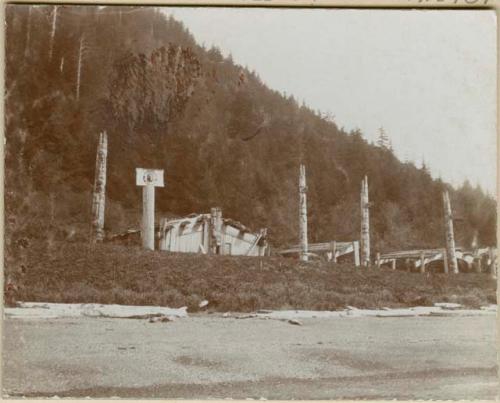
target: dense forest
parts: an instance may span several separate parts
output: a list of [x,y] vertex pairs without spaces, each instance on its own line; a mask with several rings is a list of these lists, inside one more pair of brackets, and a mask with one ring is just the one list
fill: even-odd
[[157,189],[156,206],[158,216],[180,216],[195,212],[208,212],[211,206],[221,206],[224,216],[235,219],[254,229],[267,226],[271,244],[277,247],[298,242],[298,175],[300,162],[307,166],[309,229],[310,242],[359,239],[360,224],[359,201],[360,181],[367,174],[370,188],[372,252],[414,247],[440,247],[444,245],[442,189],[450,189],[458,245],[470,247],[474,238],[483,246],[496,244],[496,200],[466,182],[458,189],[432,178],[426,167],[398,160],[387,143],[369,144],[360,131],[345,132],[330,118],[263,84],[257,73],[235,63],[216,49],[199,46],[184,25],[153,7],[40,6],[8,5],[6,9],[5,198],[7,247],[26,246],[31,242],[82,242],[88,239],[97,142],[100,132],[106,129],[109,139],[106,210],[106,230],[109,235],[139,225],[141,210],[141,189],[135,186],[135,167],[165,169],[165,187]]

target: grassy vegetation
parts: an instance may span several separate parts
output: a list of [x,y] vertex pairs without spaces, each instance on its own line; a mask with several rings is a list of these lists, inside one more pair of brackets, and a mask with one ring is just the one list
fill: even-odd
[[[209,301],[209,311],[252,311],[258,309],[301,309],[330,310],[341,309],[348,305],[363,308],[399,307],[421,305],[431,305],[436,302],[457,302],[469,307],[476,307],[496,302],[496,282],[486,274],[467,273],[456,275],[408,273],[384,269],[357,269],[349,265],[335,265],[323,262],[302,263],[295,260],[276,257],[255,258],[251,257],[207,256],[188,254],[145,251],[136,247],[106,244],[93,247],[77,243],[56,245],[49,250],[31,246],[23,251],[24,273],[14,275],[18,288],[17,299],[24,301],[87,303],[110,303],[136,305],[156,305],[176,307],[187,305],[191,311],[197,311],[199,302],[205,299]],[[7,272],[18,272],[16,267],[7,267]]]

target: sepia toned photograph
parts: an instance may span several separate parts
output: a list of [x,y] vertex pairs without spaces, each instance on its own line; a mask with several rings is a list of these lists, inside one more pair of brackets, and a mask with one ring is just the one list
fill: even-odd
[[369,9],[30,4],[5,5],[4,180],[4,292],[2,327],[2,398],[80,398],[314,400],[496,400],[499,388],[497,356],[497,21],[494,9]]

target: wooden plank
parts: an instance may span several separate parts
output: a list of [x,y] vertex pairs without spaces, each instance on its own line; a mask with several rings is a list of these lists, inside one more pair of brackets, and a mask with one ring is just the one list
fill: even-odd
[[[336,242],[336,250],[337,258],[345,254],[353,252],[353,242]],[[308,252],[330,252],[332,249],[332,243],[330,242],[328,243],[324,243],[312,244],[308,243]],[[301,247],[296,245],[295,246],[285,249],[280,250],[278,253],[283,254],[300,253]]]
[[265,229],[261,229],[259,234],[256,237],[254,241],[251,245],[249,249],[246,254],[247,256],[251,253],[262,237],[266,235],[267,233],[267,229],[263,228]]
[[[332,242],[326,242],[322,243],[308,243],[308,251],[322,251],[326,252],[331,250]],[[336,245],[337,251],[352,248],[352,241],[348,242],[343,242],[335,241]],[[283,252],[287,251],[294,252],[292,251],[299,252],[300,250],[300,245],[292,245],[291,247],[281,251]]]
[[[386,259],[401,258],[407,258],[407,257],[416,259],[420,257],[420,252],[424,251],[426,256],[433,255],[441,254],[443,249],[425,249],[425,250],[416,250],[402,251],[398,251],[382,254],[381,255],[382,260]],[[455,248],[457,254],[463,253],[461,248]]]

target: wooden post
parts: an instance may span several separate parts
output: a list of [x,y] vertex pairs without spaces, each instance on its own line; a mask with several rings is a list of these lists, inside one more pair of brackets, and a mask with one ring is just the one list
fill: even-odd
[[354,262],[356,267],[358,267],[360,266],[360,262],[359,243],[358,241],[354,241],[353,244]]
[[267,228],[261,228],[258,234],[253,242],[250,246],[246,253],[247,256],[250,256],[254,249],[257,248],[257,256],[262,256],[261,253],[261,249],[258,245],[258,244],[261,240],[267,236]]
[[364,222],[364,178],[363,178],[361,183],[360,200],[360,241],[361,257],[361,261],[363,265],[364,263],[364,234],[363,230]]
[[259,251],[258,255],[261,256],[266,256],[266,250],[268,246],[267,237],[267,228],[262,228],[260,231],[261,239],[264,238],[263,246],[261,249],[261,247],[257,245]]
[[407,272],[408,272],[412,271],[410,269],[410,260],[411,259],[407,258],[405,260],[405,268]]
[[299,185],[299,221],[300,255],[300,261],[308,261],[308,247],[307,224],[307,204],[306,195],[307,191],[306,180],[305,166],[301,164],[300,166]]
[[361,245],[361,257],[362,265],[368,267],[370,264],[370,241],[369,218],[369,203],[368,184],[368,180],[366,175],[361,184],[361,195],[360,199],[361,211],[361,235],[360,239]]
[[207,254],[210,254],[210,220],[206,218],[206,215],[203,215],[203,240],[202,240],[205,252],[203,253]]
[[154,185],[148,184],[143,187],[143,213],[141,230],[142,240],[142,244],[145,249],[154,250],[154,222],[155,190]]
[[396,259],[392,259],[391,264],[392,268],[391,266],[392,270],[396,270]]
[[159,245],[159,250],[168,250],[167,241],[167,231],[166,229],[168,220],[166,218],[162,218],[160,221],[159,228],[159,240],[158,247]]
[[365,177],[365,211],[366,219],[365,217],[366,225],[366,241],[365,246],[366,260],[366,264],[368,267],[371,263],[371,245],[370,234],[369,207],[370,209],[369,200],[368,179],[366,175]]
[[212,254],[223,254],[222,241],[222,213],[220,208],[216,207],[211,209],[211,226],[212,232],[211,237],[212,241],[211,244],[211,248]]
[[222,212],[220,208],[217,208],[216,223],[217,238],[217,242],[219,253],[220,255],[224,255],[224,242],[223,231],[222,229],[223,225]]
[[380,258],[380,254],[381,253],[377,252],[376,257],[376,261],[377,269],[380,269],[381,265]]
[[210,222],[211,234],[211,254],[215,254],[214,255],[218,254],[217,232],[216,230],[217,224],[217,208],[211,208]]
[[106,173],[107,155],[107,134],[105,130],[99,134],[99,141],[97,150],[96,161],[95,178],[93,191],[92,214],[92,222],[91,220],[92,228],[91,239],[94,243],[103,241],[104,237],[105,202]]
[[163,170],[153,170],[140,168],[136,168],[136,186],[143,186],[143,212],[141,228],[142,245],[145,249],[154,250],[155,246],[154,219],[155,221],[155,187],[163,187]]
[[443,252],[443,259],[444,273],[448,274],[449,270],[448,263],[448,258],[446,249],[444,249]]
[[490,273],[491,277],[496,278],[497,274],[496,257],[495,255],[492,247],[489,247],[488,250],[488,255],[490,263]]
[[337,259],[336,252],[337,252],[336,241],[333,241],[332,244],[332,259],[334,263],[337,263]]
[[425,255],[424,251],[421,251],[420,256],[420,271],[421,273],[425,273]]
[[265,228],[261,229],[262,238],[264,238],[262,254],[260,248],[259,246],[259,256],[265,256],[266,254],[266,250],[268,246],[267,236],[268,230],[267,228]]
[[446,251],[449,265],[452,273],[458,273],[458,263],[456,254],[453,225],[453,219],[450,202],[449,195],[447,189],[443,193],[444,215],[445,219],[446,237]]
[[477,253],[476,260],[477,265],[476,270],[478,273],[482,273],[482,259],[480,255],[478,254]]
[[472,248],[474,252],[476,252],[478,248],[478,230],[475,230],[474,233],[473,238],[471,242],[471,250]]
[[472,271],[473,265],[473,264],[467,261],[464,262],[467,264],[467,272],[468,272]]

